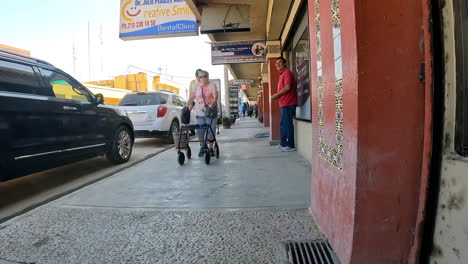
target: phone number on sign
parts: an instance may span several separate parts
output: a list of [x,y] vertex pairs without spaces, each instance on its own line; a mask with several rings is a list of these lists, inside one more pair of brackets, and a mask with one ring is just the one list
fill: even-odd
[[156,26],[156,20],[149,20],[145,21],[142,21],[126,23],[122,23],[121,26],[122,29],[127,29],[140,28]]

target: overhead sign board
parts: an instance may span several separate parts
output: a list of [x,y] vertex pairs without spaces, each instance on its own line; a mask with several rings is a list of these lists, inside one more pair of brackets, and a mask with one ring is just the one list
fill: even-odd
[[226,64],[243,63],[261,63],[266,61],[266,42],[261,40],[257,41],[245,41],[223,42],[216,42],[211,44],[212,65]]
[[168,37],[185,36],[191,36],[198,35],[198,28],[195,16],[184,0],[121,0],[120,19],[120,32],[119,37],[124,40],[142,39]]
[[234,79],[236,80],[232,80],[232,84],[235,85],[243,85],[247,84],[252,85],[254,82],[254,80],[240,79]]

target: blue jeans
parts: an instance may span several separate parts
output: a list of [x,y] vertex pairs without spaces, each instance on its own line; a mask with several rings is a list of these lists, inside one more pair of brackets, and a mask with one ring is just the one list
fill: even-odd
[[293,119],[295,115],[296,107],[295,105],[290,105],[292,106],[287,106],[281,107],[281,111],[280,132],[280,145],[284,147],[288,146],[289,147],[293,148],[295,147],[294,136],[294,132]]
[[[217,118],[212,118],[214,119],[203,117],[197,117],[196,120],[196,124],[201,125],[211,125],[212,129],[212,131],[210,130],[208,130],[208,137],[210,138],[214,138],[212,132],[216,132]],[[205,130],[207,129],[196,129],[196,136],[200,138],[204,138],[206,133]]]

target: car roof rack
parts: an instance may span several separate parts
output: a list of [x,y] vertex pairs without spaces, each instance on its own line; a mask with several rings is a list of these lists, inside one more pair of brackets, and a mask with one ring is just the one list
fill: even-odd
[[12,51],[8,49],[2,48],[0,48],[0,54],[5,53],[3,54],[11,55],[22,58],[23,59],[31,60],[36,62],[48,65],[53,66],[53,65],[43,60],[38,59],[18,52]]

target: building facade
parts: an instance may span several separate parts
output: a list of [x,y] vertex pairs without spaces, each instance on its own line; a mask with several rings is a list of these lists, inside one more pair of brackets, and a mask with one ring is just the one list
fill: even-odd
[[179,94],[181,89],[179,84],[156,75],[157,76],[149,76],[145,73],[139,73],[135,74],[130,74],[117,76],[112,80],[105,80],[86,82],[84,83],[89,89],[103,94],[106,104],[110,104],[117,105],[125,93],[132,91],[158,91],[163,90],[178,94]]

